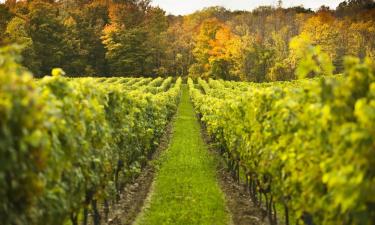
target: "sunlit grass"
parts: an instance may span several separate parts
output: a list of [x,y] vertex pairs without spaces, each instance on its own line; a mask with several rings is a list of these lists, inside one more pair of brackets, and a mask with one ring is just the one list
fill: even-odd
[[221,191],[217,181],[215,172],[216,164],[215,158],[209,154],[200,134],[200,130],[199,125],[196,119],[192,105],[189,100],[187,88],[184,87],[181,101],[177,117],[174,126],[174,132],[170,147],[168,149],[160,159],[160,169],[157,175],[154,192],[153,191],[150,204],[145,210],[143,216],[139,219],[137,224],[196,224],[219,225],[228,223],[229,217],[225,207],[224,195]]

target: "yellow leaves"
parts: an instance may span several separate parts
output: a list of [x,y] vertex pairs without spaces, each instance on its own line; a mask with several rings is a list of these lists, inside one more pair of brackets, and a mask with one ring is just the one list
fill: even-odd
[[303,27],[300,35],[304,34],[309,36],[311,41],[313,45],[320,45],[325,52],[329,54],[332,59],[338,57],[337,53],[339,48],[343,46],[338,45],[342,37],[340,28],[342,27],[341,22],[328,12],[321,12],[306,21]]
[[[56,219],[53,215],[66,215],[82,207],[84,197],[87,190],[94,190],[93,194],[97,197],[104,193],[106,198],[114,197],[107,191],[116,187],[112,181],[114,170],[118,168],[118,160],[122,160],[125,171],[133,165],[145,161],[152,145],[156,142],[169,118],[175,112],[181,86],[181,77],[174,84],[172,78],[165,79],[159,78],[150,83],[150,79],[142,80],[142,85],[137,87],[120,83],[113,84],[107,79],[81,78],[73,79],[61,77],[64,73],[62,69],[57,68],[52,71],[53,77],[46,77],[37,81],[17,67],[12,57],[6,57],[0,68],[0,123],[2,127],[0,142],[1,163],[0,178],[4,178],[6,174],[12,177],[12,183],[1,183],[2,193],[0,197],[6,209],[1,211],[1,215],[9,214],[32,219],[28,222],[35,224],[54,224],[65,221],[63,217]],[[12,209],[12,205],[18,204],[22,200],[23,207],[16,212]],[[120,174],[120,182],[128,182],[126,174]],[[148,84],[157,92],[153,93],[147,89],[141,89]],[[15,220],[11,218],[3,218],[2,222],[8,224]],[[131,96],[128,89],[139,89]],[[40,201],[45,201],[50,204],[34,204]],[[128,78],[114,78],[121,81]],[[3,67],[10,67],[5,72]],[[36,209],[41,214],[35,214]]]
[[375,100],[371,100],[370,102],[366,101],[368,100],[364,98],[362,99],[360,99],[356,102],[355,107],[354,114],[359,122],[360,122],[362,126],[368,129],[373,132],[375,132],[374,126],[375,120]]
[[[347,164],[337,168],[332,168],[327,172],[323,174],[322,178],[322,182],[326,184],[328,189],[329,193],[335,197],[332,199],[333,207],[340,208],[341,213],[347,213],[348,210],[352,210],[358,207],[361,189],[359,189],[365,178],[364,174],[353,164]],[[331,160],[331,164],[335,165],[335,162]]]
[[330,25],[332,25],[336,20],[336,18],[329,12],[321,11],[314,16],[310,18],[304,23],[303,30],[305,31],[310,30],[314,30],[318,28],[320,26],[324,26],[325,24]]
[[64,20],[63,23],[64,25],[70,28],[76,26],[77,24],[77,23],[73,17],[71,16],[70,16]]
[[342,36],[344,36],[348,43],[345,45],[349,48],[347,55],[360,56],[360,57],[369,56],[374,54],[373,44],[375,29],[375,21],[359,21],[355,22],[348,19],[345,22],[346,26],[342,28],[347,32],[342,32]]
[[325,105],[322,109],[321,114],[322,112],[321,123],[323,127],[323,128],[328,129],[329,129],[330,121],[332,120],[331,107],[329,105]]
[[302,78],[325,75],[329,76],[333,74],[334,68],[331,59],[329,55],[322,51],[320,46],[314,46],[311,42],[311,36],[307,34],[303,33],[298,36],[293,38],[290,43],[290,59],[293,65],[297,67],[295,72],[298,78]]
[[[373,220],[372,208],[367,203],[373,201],[374,180],[372,175],[374,138],[375,104],[374,65],[367,59],[365,64],[356,59],[348,59],[345,68],[347,76],[312,80],[266,84],[247,84],[251,91],[244,94],[242,98],[236,98],[240,89],[241,83],[237,82],[233,85],[225,81],[209,81],[209,85],[199,80],[197,85],[204,89],[203,93],[189,80],[189,86],[194,104],[199,105],[198,111],[202,114],[209,133],[224,147],[227,154],[232,160],[239,160],[245,171],[250,171],[260,177],[267,175],[272,177],[272,196],[280,201],[288,197],[288,205],[295,210],[313,215],[322,215],[313,219],[315,224],[370,224]],[[321,50],[310,45],[307,38],[290,43],[292,47],[301,54],[310,56],[304,63],[305,68],[323,72],[328,65],[319,65],[321,69],[316,69],[316,62],[324,62],[324,57],[319,56]],[[308,50],[303,51],[298,48],[308,45]]]
[[209,42],[211,47],[210,54],[212,58],[231,60],[233,49],[234,51],[235,45],[239,40],[239,38],[231,32],[231,31],[228,26],[224,26],[218,30],[216,34],[214,39]]
[[307,48],[311,47],[312,43],[311,36],[307,33],[301,33],[300,35],[295,37],[290,41],[289,46],[293,56],[296,56],[293,58],[300,58],[303,54],[303,53]]
[[356,22],[348,21],[350,24],[350,29],[360,32],[364,34],[365,33],[371,33],[375,31],[375,23],[372,21],[360,21]]
[[208,42],[213,39],[215,38],[217,32],[223,25],[224,24],[217,19],[212,19],[205,19],[199,27],[198,34],[195,38],[197,42],[197,43],[202,42]]
[[51,73],[51,74],[53,77],[57,77],[64,76],[65,74],[65,72],[60,68],[54,68]]
[[[217,77],[224,78],[229,75],[229,70],[232,65],[231,64],[233,60],[233,53],[238,49],[237,46],[239,39],[236,35],[234,35],[228,26],[216,19],[208,19],[203,21],[199,28],[199,31],[195,38],[196,44],[193,53],[197,61],[197,63],[190,68],[190,73],[195,76],[208,77],[216,76]],[[203,71],[199,71],[200,67]]]
[[339,19],[333,16],[330,12],[324,11],[318,13],[303,23],[303,27],[299,36],[306,35],[310,38],[311,44],[321,46],[322,50],[327,53],[335,64],[342,66],[342,57],[345,55],[350,55],[362,57],[369,55],[373,55],[374,51],[371,43],[373,42],[373,34],[375,30],[375,23],[372,21],[354,21],[351,19]]
[[110,25],[106,25],[103,30],[103,34],[102,39],[104,39],[104,37],[108,37],[107,38],[111,35],[116,32],[121,28],[117,27],[119,26],[115,24],[108,24]]

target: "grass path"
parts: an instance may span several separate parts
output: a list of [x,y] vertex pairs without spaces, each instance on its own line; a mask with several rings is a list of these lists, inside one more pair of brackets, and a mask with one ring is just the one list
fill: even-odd
[[215,225],[228,224],[229,216],[226,210],[224,195],[220,189],[216,176],[216,162],[214,156],[210,155],[200,133],[200,127],[195,116],[194,110],[189,98],[187,87],[184,86],[181,100],[174,125],[174,130],[170,146],[162,155],[159,162],[159,170],[156,176],[154,185],[149,202],[142,213],[136,221],[136,225],[161,225],[174,224],[183,225],[187,224],[202,225]]

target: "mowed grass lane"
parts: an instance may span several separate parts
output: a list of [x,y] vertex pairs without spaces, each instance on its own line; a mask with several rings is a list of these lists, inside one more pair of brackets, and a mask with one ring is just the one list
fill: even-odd
[[174,125],[174,130],[169,148],[164,152],[159,161],[160,167],[156,177],[154,188],[149,202],[135,223],[141,225],[161,225],[174,224],[183,225],[188,224],[215,225],[228,224],[229,220],[229,216],[226,210],[224,195],[220,189],[216,176],[216,162],[214,157],[210,155],[200,133],[200,127],[195,115],[194,110],[189,98],[187,87],[184,86],[181,100]]

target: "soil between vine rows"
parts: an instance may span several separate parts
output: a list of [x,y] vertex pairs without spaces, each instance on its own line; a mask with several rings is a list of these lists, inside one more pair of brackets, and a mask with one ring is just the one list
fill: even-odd
[[[267,218],[260,208],[254,205],[249,194],[246,190],[244,184],[238,184],[232,177],[226,166],[224,161],[219,154],[208,135],[203,125],[201,123],[201,133],[204,140],[207,145],[209,150],[211,154],[215,155],[218,161],[217,174],[221,189],[225,193],[227,206],[231,214],[231,219],[234,225],[269,225]],[[199,122],[199,118],[197,117],[197,118]]]
[[173,129],[172,124],[173,126],[173,118],[167,126],[164,134],[157,149],[153,155],[152,159],[135,180],[130,184],[126,186],[122,194],[119,202],[112,208],[109,216],[108,221],[103,221],[103,224],[112,225],[131,225],[141,211],[145,201],[149,193],[155,176],[156,168],[154,163],[157,159],[162,151],[168,147]]

